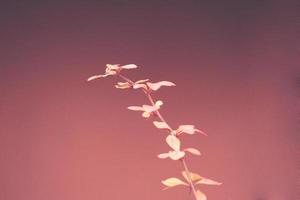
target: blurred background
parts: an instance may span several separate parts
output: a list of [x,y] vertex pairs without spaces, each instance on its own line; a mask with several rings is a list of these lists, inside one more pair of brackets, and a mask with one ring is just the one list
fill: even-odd
[[186,158],[191,171],[222,182],[223,186],[200,186],[201,190],[207,194],[209,200],[299,200],[299,91],[300,87],[299,46],[300,3],[295,0],[209,1],[205,0],[181,1],[172,0],[156,1],[101,1],[43,1],[39,2],[19,1],[2,2],[0,6],[0,93],[0,200],[73,200],[126,199],[135,200],[171,199],[175,200],[190,199],[187,189],[183,187],[162,191],[161,180],[174,176],[180,177],[181,164],[170,160],[159,160],[156,155],[169,150],[164,141],[166,133],[155,129],[150,120],[141,119],[140,113],[128,111],[126,106],[146,104],[147,100],[141,92],[118,90],[112,86],[119,80],[113,77],[86,83],[88,76],[104,73],[106,63],[137,64],[139,69],[123,72],[134,80],[149,78],[153,81],[168,80],[176,83],[177,87],[163,88],[153,96],[164,101],[161,112],[173,127],[183,124],[193,124],[207,133],[208,137],[197,135],[183,137],[183,147],[195,147],[201,150],[203,156]]

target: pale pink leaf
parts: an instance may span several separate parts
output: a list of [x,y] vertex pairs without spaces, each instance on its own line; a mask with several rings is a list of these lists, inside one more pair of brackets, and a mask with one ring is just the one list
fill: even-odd
[[169,81],[159,81],[161,82],[154,83],[148,82],[147,84],[151,90],[155,91],[159,89],[160,87],[165,86],[175,86],[175,84]]
[[169,153],[163,153],[161,154],[160,155],[159,153],[158,158],[163,159],[165,159],[169,157]]
[[198,129],[194,129],[196,133],[197,132],[198,132],[203,135],[208,136],[206,133]]
[[108,71],[111,70],[116,70],[120,69],[120,65],[118,64],[106,64],[107,69]]
[[138,111],[144,111],[144,109],[142,107],[138,106],[129,106],[128,108],[129,110]]
[[87,81],[91,81],[96,79],[106,77],[110,75],[106,74],[104,75],[95,75],[88,78]]
[[207,200],[207,199],[206,195],[199,190],[197,190],[196,193],[196,199],[199,200]]
[[106,70],[106,75],[116,75],[118,73],[116,71],[108,70],[107,72]]
[[194,148],[187,148],[183,151],[186,151],[192,154],[197,155],[201,155],[200,151]]
[[161,86],[174,86],[176,85],[172,82],[168,81],[161,81],[159,82]]
[[172,135],[168,135],[166,139],[167,144],[174,150],[177,151],[181,150],[180,149],[180,141],[176,136]]
[[118,82],[117,85],[115,85],[116,88],[121,89],[126,89],[131,88],[131,84],[127,82]]
[[167,123],[163,122],[153,121],[153,124],[159,129],[169,129],[170,131],[170,128]]
[[142,88],[147,89],[146,85],[144,84],[135,84],[134,83],[133,88],[136,89]]
[[158,90],[161,86],[160,86],[157,84],[149,82],[147,82],[148,87],[152,90],[154,91]]
[[168,188],[177,186],[182,185],[188,186],[188,184],[181,180],[177,178],[171,177],[173,178],[169,178],[167,179],[162,181],[162,185],[163,184],[168,187]]
[[159,100],[155,102],[155,106],[159,107],[163,105],[163,102],[160,100]]
[[196,184],[200,184],[213,185],[221,185],[222,183],[209,179],[205,178],[202,177],[199,181],[196,182]]
[[131,85],[127,82],[118,82],[117,85],[121,86],[126,85]]
[[170,151],[169,153],[169,157],[173,160],[178,160],[184,157],[185,156],[185,152],[181,151]]
[[150,80],[148,79],[141,79],[143,80],[139,80],[134,83],[136,84],[144,83]]
[[195,133],[195,130],[194,125],[180,125],[177,130],[177,133],[180,134],[180,133],[193,134]]
[[133,64],[129,64],[121,66],[122,69],[132,69],[137,68],[137,65]]
[[145,111],[150,113],[155,111],[159,109],[158,108],[154,106],[146,105],[144,105],[142,106]]
[[151,113],[145,111],[145,112],[142,113],[142,117],[147,118],[149,118],[151,115]]
[[189,175],[188,177],[187,171],[186,173],[186,171],[182,171],[182,174],[184,178],[188,181],[189,181],[189,176],[191,176],[190,177],[191,180],[192,182],[197,181],[203,178],[198,174],[190,172],[189,171]]

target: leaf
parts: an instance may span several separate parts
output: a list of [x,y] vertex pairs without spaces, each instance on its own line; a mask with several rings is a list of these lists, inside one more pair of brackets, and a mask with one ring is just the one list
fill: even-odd
[[155,102],[155,106],[159,107],[163,105],[163,102],[160,100],[159,100]]
[[176,129],[177,135],[178,135],[182,133],[191,134],[189,135],[195,134],[195,131],[196,133],[198,129],[193,128],[196,126],[192,125],[180,125],[177,130]]
[[199,200],[207,200],[207,199],[206,195],[199,190],[197,190],[196,193],[196,199]]
[[161,82],[154,83],[148,82],[147,84],[150,89],[154,91],[158,90],[160,87],[165,86],[175,86],[175,84],[169,81],[159,81]]
[[117,85],[115,85],[116,88],[121,89],[126,89],[131,88],[131,84],[127,82],[118,82]]
[[139,80],[134,83],[136,84],[144,83],[150,80],[148,79],[141,79],[143,80]]
[[151,115],[151,113],[145,111],[145,112],[142,113],[142,117],[147,118],[149,118]]
[[133,87],[135,89],[144,88],[146,91],[147,88],[145,84],[134,84]]
[[106,68],[107,66],[108,71],[113,70],[118,70],[120,68],[119,64],[106,64]]
[[163,159],[165,159],[169,157],[169,153],[163,153],[161,154],[160,155],[159,153],[158,158]]
[[203,135],[208,136],[206,133],[198,129],[194,129],[196,133],[197,132],[198,132]]
[[169,157],[173,160],[178,160],[184,157],[185,156],[185,152],[181,151],[170,151],[169,153]]
[[173,178],[169,178],[167,179],[162,181],[162,185],[163,184],[169,188],[170,187],[174,187],[179,185],[183,185],[188,186],[188,184],[181,180],[177,178],[171,177]]
[[199,184],[214,185],[221,185],[222,183],[209,179],[201,177],[203,178],[195,183],[195,184]]
[[169,129],[170,131],[170,128],[167,123],[163,122],[153,121],[153,124],[159,129]]
[[[203,178],[198,174],[190,172],[189,174],[192,181],[192,182],[197,181]],[[184,178],[188,181],[189,181],[189,179],[186,171],[182,171],[182,174]]]
[[159,82],[161,86],[176,86],[175,83],[168,81],[161,81]]
[[111,75],[116,75],[118,73],[116,71],[110,70],[106,70],[105,75],[108,75],[106,76]]
[[132,69],[137,68],[137,65],[133,64],[129,64],[121,66],[122,69]]
[[144,109],[142,107],[138,106],[129,106],[128,108],[129,110],[138,111],[144,111]]
[[99,78],[107,77],[109,75],[107,74],[103,75],[95,75],[88,78],[87,81],[91,81]]
[[155,111],[159,109],[158,108],[154,106],[147,105],[143,105],[142,107],[144,111],[149,112],[150,113]]
[[174,150],[177,151],[181,150],[180,149],[180,141],[176,136],[172,135],[168,135],[166,139],[167,144]]
[[192,154],[197,155],[201,155],[200,151],[194,148],[187,148],[183,151],[186,151]]

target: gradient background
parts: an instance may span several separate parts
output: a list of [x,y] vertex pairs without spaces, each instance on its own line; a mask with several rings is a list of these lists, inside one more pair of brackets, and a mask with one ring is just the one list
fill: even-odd
[[122,200],[189,199],[186,188],[180,187],[161,192],[160,180],[173,176],[180,176],[181,164],[173,161],[157,159],[156,155],[168,149],[164,141],[166,134],[155,129],[150,120],[143,120],[138,113],[126,110],[127,106],[144,104],[148,100],[138,91],[122,91],[112,88],[117,79],[113,78],[86,83],[86,78],[95,74],[103,73],[106,63],[136,63],[140,68],[125,73],[133,79],[149,78],[153,81],[168,80],[175,82],[177,87],[162,89],[154,96],[166,102],[161,111],[171,125],[193,124],[208,133],[209,137],[198,135],[183,138],[185,146],[199,147],[203,156],[187,158],[191,170],[224,183],[222,186],[202,186],[209,200],[299,200],[299,129],[298,125],[300,76],[299,63],[300,5],[293,1],[199,1],[100,1],[46,1],[33,3],[28,1],[4,2],[0,4],[0,77],[0,200]]

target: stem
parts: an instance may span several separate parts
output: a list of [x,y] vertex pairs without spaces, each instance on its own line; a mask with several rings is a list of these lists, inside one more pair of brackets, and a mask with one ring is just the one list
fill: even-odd
[[[190,172],[188,167],[184,158],[180,159],[181,162],[185,171],[186,171],[189,184],[192,191],[194,195],[194,198],[197,200],[197,193],[191,177],[191,172]],[[147,97],[150,102],[152,106],[155,106],[155,103],[149,91],[143,88],[142,89],[143,91]],[[160,110],[156,110],[155,113],[160,120],[165,123],[173,130],[171,127],[163,117],[159,111]],[[118,72],[118,76],[129,83],[132,87],[135,83],[133,81],[119,73]],[[177,137],[176,134],[175,136]]]
[[190,171],[189,170],[185,160],[184,159],[183,157],[181,160],[181,161],[185,170],[187,174],[190,186],[195,197],[195,199],[197,199],[196,195],[197,196],[195,187],[192,180]]
[[[173,130],[168,124],[161,114],[160,114],[159,110],[156,110],[155,112],[158,117],[159,117],[161,121],[165,123]],[[151,103],[153,107],[155,105],[154,101],[150,93],[148,92],[146,92],[147,97]]]
[[122,79],[126,81],[132,85],[134,85],[134,82],[129,79],[121,74],[119,73],[118,72],[118,76],[122,78]]

